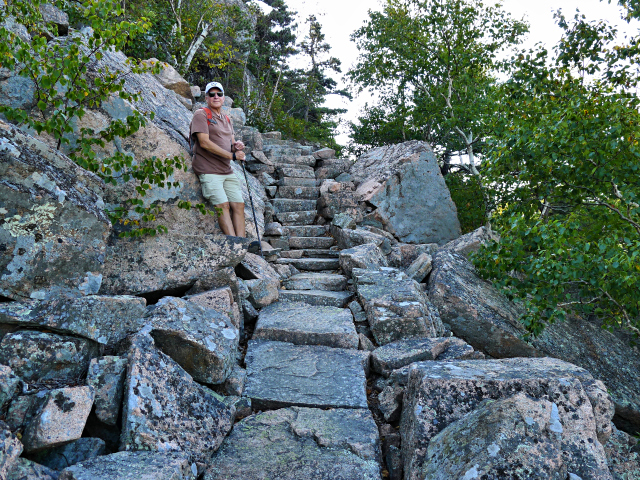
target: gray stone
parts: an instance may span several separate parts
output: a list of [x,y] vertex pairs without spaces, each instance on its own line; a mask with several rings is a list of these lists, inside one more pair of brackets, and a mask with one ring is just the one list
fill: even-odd
[[187,81],[169,64],[164,62],[159,62],[157,59],[153,58],[143,62],[149,65],[155,65],[156,63],[160,63],[160,72],[153,75],[163,87],[173,91],[179,95],[190,100],[194,100],[191,91],[191,87]]
[[58,480],[59,476],[59,472],[56,471],[27,459],[22,457],[17,459],[17,463],[12,467],[5,480]]
[[421,254],[425,253],[431,256],[440,248],[437,244],[419,244],[415,245],[402,243],[391,246],[391,251],[387,258],[390,266],[396,268],[407,269]]
[[404,272],[390,268],[382,268],[377,270],[368,270],[354,269],[353,275],[358,297],[364,307],[371,330],[378,344],[383,345],[396,340],[413,337],[441,337],[444,333],[444,328],[437,311],[415,280],[408,278]]
[[627,480],[640,478],[640,453],[637,439],[621,431],[614,427],[612,434],[604,446],[605,451],[610,472],[615,480]]
[[399,420],[402,409],[402,397],[404,390],[401,386],[393,384],[385,387],[378,395],[378,407],[383,416],[384,420],[389,423],[393,422],[394,423]]
[[524,328],[518,321],[522,311],[490,284],[477,276],[471,263],[464,257],[444,249],[437,252],[433,258],[433,267],[428,284],[429,297],[437,307],[444,322],[448,324],[455,335],[463,339],[475,348],[496,358],[534,356],[541,356],[540,352],[523,340]]
[[289,244],[291,248],[302,249],[327,249],[334,245],[335,240],[331,237],[290,237]]
[[13,371],[9,366],[4,365],[0,365],[0,411],[4,411],[9,403],[22,389],[22,381]]
[[273,200],[274,211],[277,213],[284,212],[295,212],[310,211],[315,209],[316,205],[316,200],[301,199],[293,199],[277,198]]
[[333,270],[337,270],[340,266],[339,260],[332,258],[302,258],[298,259],[292,258],[281,258],[276,262],[282,264],[287,264],[292,265],[299,270],[314,271]]
[[321,184],[320,191],[320,196],[317,202],[317,207],[321,214],[326,219],[331,219],[336,215],[342,213],[348,214],[357,222],[363,221],[363,213],[358,201],[358,197],[354,189],[354,185],[350,183],[339,183],[332,180],[326,180]]
[[115,241],[108,249],[101,292],[110,295],[127,294],[141,294],[187,287],[198,281],[206,284],[209,277],[215,277],[216,271],[226,267],[234,267],[244,259],[250,239],[228,236],[187,235],[171,232],[162,235],[145,237],[138,239]]
[[[26,110],[31,110],[35,105],[35,85],[32,80],[15,74],[14,72],[4,68],[0,68],[0,104],[15,108]],[[22,33],[28,35],[26,28],[22,25],[15,22],[15,17],[7,17],[5,21],[0,26],[6,27],[11,24],[15,29],[24,30]],[[8,30],[12,30],[12,26],[8,26]]]
[[95,393],[94,405],[97,418],[102,422],[108,425],[116,425],[119,416],[124,390],[124,383],[127,365],[127,361],[126,357],[106,356],[92,359],[89,368],[87,375],[87,384],[93,388]]
[[258,255],[257,254],[247,253],[241,263],[235,267],[238,275],[241,278],[245,280],[258,279],[268,279],[279,280],[279,275],[268,262]]
[[5,479],[12,469],[19,462],[18,458],[23,450],[23,444],[17,439],[4,422],[0,421],[0,477]]
[[275,217],[276,215],[277,220],[284,225],[312,225],[317,215],[317,211],[315,210],[304,211],[286,212],[276,212]]
[[387,265],[386,259],[379,248],[374,244],[364,244],[355,247],[340,251],[340,255],[339,260],[340,266],[345,274],[350,277],[352,274],[353,269],[374,269],[380,267],[386,267]]
[[273,222],[268,224],[265,226],[265,235],[278,236],[283,236],[284,234],[284,230],[281,224],[277,222]]
[[422,282],[432,270],[432,257],[424,252],[410,265],[406,272],[409,277],[412,278],[418,282]]
[[475,230],[447,243],[443,248],[455,253],[466,256],[479,250],[481,246],[489,242],[498,240],[498,236],[495,233],[483,226]]
[[356,224],[355,219],[349,215],[345,213],[339,213],[333,217],[331,224],[336,227],[343,229],[356,229]]
[[357,300],[353,300],[355,301],[350,302],[348,306],[352,313],[354,318],[354,322],[360,323],[367,322],[366,314],[364,310]]
[[436,436],[429,445],[424,465],[420,471],[409,478],[474,478],[519,478],[526,472],[526,477],[559,480],[570,478],[570,473],[584,480],[611,479],[604,450],[601,444],[594,440],[595,422],[590,404],[584,393],[580,389],[562,394],[555,392],[558,398],[548,399],[533,398],[521,393],[509,398],[484,402],[474,411],[450,425]]
[[318,480],[377,480],[381,478],[379,444],[379,435],[374,421],[369,411],[347,409],[325,410],[292,407],[253,415],[239,422],[214,457],[211,466],[205,474],[205,480],[256,480],[270,478],[281,480],[311,479]]
[[129,296],[104,296],[91,295],[77,298],[67,296],[59,296],[49,301],[33,302],[29,304],[25,304],[14,302],[0,304],[0,322],[28,327],[43,327],[57,332],[78,335],[104,345],[114,345],[130,334],[137,332],[144,324],[146,302],[144,298]]
[[246,381],[246,370],[237,365],[235,365],[232,372],[222,385],[221,388],[223,394],[230,396],[241,396],[243,392]]
[[55,35],[67,35],[69,28],[69,18],[68,14],[48,3],[43,3],[39,5],[39,10],[42,16],[43,20],[46,24],[54,24],[56,28]]
[[313,306],[308,304],[296,302],[278,302],[260,311],[258,321],[252,338],[292,343],[298,345],[323,345],[338,348],[358,349],[358,338],[352,320],[352,315],[348,309],[325,306]]
[[428,465],[424,460],[432,439],[449,425],[476,409],[483,399],[503,399],[518,393],[525,394],[535,399],[543,399],[555,403],[560,410],[560,425],[556,426],[572,431],[570,412],[588,407],[593,423],[592,435],[585,431],[583,443],[598,444],[597,432],[609,428],[613,409],[601,408],[599,402],[611,403],[602,384],[595,381],[588,371],[571,364],[550,358],[515,358],[503,360],[447,361],[426,361],[412,364],[403,402],[401,428],[405,479],[425,478],[423,469]]
[[316,170],[316,177],[318,180],[335,179],[339,176],[347,172],[353,163],[350,159],[326,159],[319,162],[319,166]]
[[92,388],[88,386],[81,387],[71,387],[52,390],[47,394],[37,411],[26,427],[22,439],[25,452],[34,452],[42,449],[55,447],[80,438],[93,404],[94,393]]
[[207,291],[197,294],[185,297],[185,299],[202,307],[215,310],[228,316],[236,328],[242,329],[243,325],[243,319],[238,304],[234,300],[233,293],[230,287],[224,287]]
[[102,439],[96,438],[84,437],[70,443],[41,452],[34,453],[30,459],[44,466],[54,470],[62,470],[75,464],[96,458],[97,456],[105,454],[105,443]]
[[301,273],[290,277],[282,283],[287,290],[314,290],[337,291],[342,291],[346,289],[347,283],[347,279],[345,276],[337,274],[311,273]]
[[0,214],[3,221],[0,227],[0,244],[4,245],[0,259],[0,295],[16,300],[41,299],[60,291],[71,291],[75,294],[98,293],[90,288],[91,278],[99,279],[102,272],[107,239],[112,226],[103,209],[103,182],[95,175],[80,168],[65,156],[8,124],[0,121],[0,176],[3,180],[0,190]]
[[368,354],[355,350],[338,349],[322,346],[301,346],[280,342],[251,340],[249,344],[245,361],[247,365],[247,382],[244,395],[252,399],[253,407],[259,409],[292,406],[355,408],[367,408],[365,367],[368,363]]
[[191,86],[190,88],[191,92],[191,96],[195,99],[199,98],[202,94],[201,89],[199,86]]
[[69,467],[61,473],[59,480],[189,480],[195,480],[197,476],[197,469],[195,464],[190,463],[187,455],[170,452],[146,452],[142,451],[128,452],[120,452],[104,456]]
[[198,459],[208,458],[219,446],[233,424],[235,410],[224,403],[210,390],[200,385],[179,365],[169,357],[155,348],[153,340],[143,328],[143,332],[134,338],[128,357],[129,367],[127,373],[122,419],[121,450],[141,450],[182,451]]
[[280,282],[276,279],[266,278],[264,279],[246,280],[245,282],[250,292],[248,299],[255,308],[258,309],[265,307],[277,301],[279,297],[279,290]]
[[371,352],[375,350],[376,348],[372,341],[362,333],[358,333],[358,337],[359,341],[358,349]]
[[373,244],[380,248],[380,249],[385,256],[391,252],[391,247],[390,240],[385,236],[377,234],[362,228],[350,229],[342,229],[332,225],[331,230],[332,235],[336,240],[337,245],[339,249],[348,249],[360,245],[369,244]]
[[234,364],[239,340],[239,333],[237,328],[233,326],[228,316],[218,312],[175,297],[164,297],[154,306],[150,307],[148,321],[152,325],[151,334],[155,341],[155,345],[180,365],[197,381],[213,384],[222,383],[230,374]]
[[282,198],[297,199],[317,199],[319,194],[319,190],[317,187],[293,186],[280,186],[278,189],[278,196]]
[[0,363],[10,366],[14,373],[27,382],[38,382],[48,380],[54,380],[76,382],[87,368],[92,357],[97,356],[98,346],[94,342],[84,339],[41,332],[24,330],[6,335],[0,343]]
[[30,43],[32,39],[26,27],[21,23],[17,22],[14,16],[6,16],[3,22],[0,26],[6,28],[9,32],[14,34],[26,43]]
[[392,371],[418,361],[431,360],[435,360],[452,346],[456,346],[461,344],[466,345],[463,340],[453,337],[438,337],[434,338],[413,338],[405,339],[386,344],[372,352],[371,361],[371,366],[372,370],[384,376],[388,377]]
[[342,308],[346,306],[353,297],[352,293],[347,291],[304,290],[280,290],[280,300],[283,302],[302,302],[310,305],[336,307]]
[[313,157],[318,160],[325,159],[329,159],[334,157],[335,155],[335,150],[328,148],[323,148],[312,153]]

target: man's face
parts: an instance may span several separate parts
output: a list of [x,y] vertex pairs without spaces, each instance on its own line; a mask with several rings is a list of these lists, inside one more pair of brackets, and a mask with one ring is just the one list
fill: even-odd
[[220,89],[215,87],[210,89],[207,93],[207,103],[210,108],[218,109],[223,105],[224,101],[224,97]]

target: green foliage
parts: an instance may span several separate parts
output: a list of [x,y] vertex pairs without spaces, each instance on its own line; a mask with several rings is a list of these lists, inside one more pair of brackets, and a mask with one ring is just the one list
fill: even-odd
[[445,181],[454,202],[457,208],[457,214],[461,227],[462,235],[471,232],[481,227],[487,223],[485,200],[482,191],[482,186],[478,177],[467,175],[461,172],[456,172],[445,175]]
[[[29,45],[3,27],[0,30],[0,66],[31,80],[34,84],[36,108],[29,112],[1,104],[0,110],[9,120],[23,125],[41,134],[48,134],[56,140],[58,149],[64,146],[70,158],[80,166],[99,175],[105,182],[115,185],[119,182],[136,181],[135,192],[142,198],[154,186],[162,188],[179,185],[170,179],[177,169],[187,169],[182,158],[134,160],[132,156],[116,151],[111,155],[101,156],[97,153],[109,143],[133,134],[146,124],[145,117],[136,110],[123,120],[112,120],[102,131],[74,127],[86,114],[88,109],[99,107],[117,97],[127,102],[135,102],[139,97],[124,90],[124,79],[127,74],[150,71],[147,67],[132,59],[128,59],[125,71],[105,71],[91,79],[88,74],[90,64],[101,59],[107,49],[121,49],[128,39],[145,33],[150,26],[144,18],[135,22],[119,21],[123,13],[119,3],[114,0],[91,0],[73,6],[75,18],[81,18],[93,31],[87,35],[78,33],[48,41],[42,33],[43,23],[37,1],[11,2],[2,15],[13,15],[30,28],[33,39]],[[141,198],[131,198],[109,213],[112,223],[138,226],[143,223],[154,222],[161,208],[156,205],[146,206]],[[135,228],[122,232],[121,236],[137,236],[167,231],[163,225]]]
[[624,327],[638,334],[640,323],[640,153],[640,103],[637,95],[638,75],[631,66],[640,60],[635,43],[620,45],[615,44],[615,31],[602,22],[588,22],[578,14],[571,22],[557,14],[558,23],[565,31],[553,57],[542,48],[514,57],[514,73],[502,88],[502,107],[484,172],[486,184],[491,186],[498,208],[492,222],[502,239],[478,253],[475,259],[479,271],[528,308],[523,322],[530,333],[539,334],[546,324],[564,318],[569,310],[600,316],[607,325]]

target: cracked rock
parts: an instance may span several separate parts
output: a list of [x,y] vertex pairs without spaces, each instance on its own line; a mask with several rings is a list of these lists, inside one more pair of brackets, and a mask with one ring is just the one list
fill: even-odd
[[87,376],[87,384],[94,388],[95,396],[94,404],[97,418],[102,422],[108,425],[116,425],[117,420],[119,415],[124,391],[124,381],[126,373],[127,363],[126,357],[106,356],[91,360]]

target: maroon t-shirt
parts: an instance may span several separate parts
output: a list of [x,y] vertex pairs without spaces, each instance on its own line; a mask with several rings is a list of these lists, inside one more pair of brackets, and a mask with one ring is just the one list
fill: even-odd
[[227,116],[223,114],[219,118],[213,111],[213,119],[215,123],[208,124],[207,118],[204,109],[199,109],[194,114],[191,124],[190,134],[193,139],[194,156],[192,164],[193,171],[197,174],[212,174],[225,175],[234,174],[230,164],[231,160],[215,154],[199,146],[196,133],[208,133],[211,141],[218,146],[231,153],[231,148],[233,137],[233,126]]

